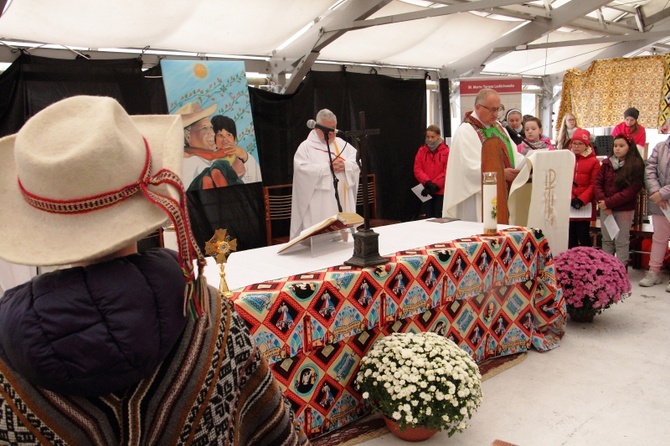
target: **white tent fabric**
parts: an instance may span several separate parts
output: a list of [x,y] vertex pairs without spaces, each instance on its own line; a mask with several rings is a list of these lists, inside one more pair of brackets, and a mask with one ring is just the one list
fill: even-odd
[[[17,47],[42,56],[46,48],[59,48],[67,58],[69,48],[89,56],[110,58],[110,52],[136,54],[142,51],[170,56],[201,58],[225,56],[257,62],[257,71],[271,75],[286,73],[301,76],[315,64],[364,64],[373,66],[439,71],[441,77],[455,78],[492,74],[534,76],[560,75],[570,67],[584,68],[594,59],[670,51],[670,11],[667,0],[553,0],[522,2],[503,0],[295,0],[289,1],[257,0],[191,0],[187,2],[148,0],[139,2],[128,0],[65,0],[54,2],[39,0],[0,0],[6,7],[0,19],[0,61],[10,62],[18,56]],[[282,43],[293,37],[297,39],[283,48]],[[156,57],[146,64],[158,63]]]
[[45,2],[41,0],[14,0],[0,20],[0,36],[4,39],[32,41],[98,49],[103,48],[150,48],[201,53],[215,53],[270,56],[272,51],[304,25],[327,10],[334,0],[317,0],[282,2],[266,0],[241,1],[229,0],[147,1],[118,0],[108,1],[65,0],[57,2]]
[[[374,61],[385,64],[436,68],[455,61],[477,49],[494,41],[498,37],[519,25],[521,21],[512,21],[490,20],[467,12],[457,14],[391,24],[358,30],[350,31],[325,48],[321,54],[324,59],[341,61],[348,60],[363,63]],[[370,18],[372,19],[416,11],[420,8],[399,1],[392,2]],[[472,29],[477,29],[478,33],[472,33]]]

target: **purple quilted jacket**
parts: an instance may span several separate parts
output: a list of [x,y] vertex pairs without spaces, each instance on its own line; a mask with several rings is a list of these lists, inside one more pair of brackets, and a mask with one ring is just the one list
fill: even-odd
[[179,339],[186,322],[182,308],[185,283],[175,252],[164,249],[158,249],[85,267],[75,267],[38,276],[27,283],[8,290],[0,301],[0,356],[6,364],[35,384],[58,393],[87,396],[99,396],[131,387],[154,372]]

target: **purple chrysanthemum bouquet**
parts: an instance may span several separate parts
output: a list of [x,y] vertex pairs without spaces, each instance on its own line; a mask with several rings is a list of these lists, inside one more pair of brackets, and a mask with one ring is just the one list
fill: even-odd
[[575,247],[565,251],[555,258],[555,265],[558,284],[562,287],[568,311],[573,319],[578,319],[588,315],[592,317],[629,296],[631,291],[631,284],[627,274],[626,266],[614,256],[592,247]]

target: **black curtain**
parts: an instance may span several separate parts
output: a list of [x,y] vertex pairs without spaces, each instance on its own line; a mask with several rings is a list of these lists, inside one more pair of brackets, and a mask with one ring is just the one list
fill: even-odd
[[450,86],[449,79],[444,78],[439,80],[439,87],[441,99],[442,109],[442,123],[444,131],[444,138],[452,136],[451,126],[450,99]]
[[364,111],[367,129],[380,129],[380,134],[368,137],[368,172],[376,174],[378,194],[378,218],[408,221],[417,215],[420,203],[409,189],[416,184],[413,174],[413,160],[418,147],[423,143],[426,124],[426,89],[425,80],[404,80],[378,75],[359,74],[343,72],[310,72],[294,95],[281,95],[250,88],[251,103],[264,183],[271,185],[292,182],[293,154],[309,132],[305,121],[314,118],[319,109],[328,108],[338,116],[338,128],[346,130],[358,130],[358,113]]
[[313,106],[311,97],[306,91],[304,82],[295,94],[289,95],[282,95],[254,88],[249,88],[251,106],[260,164],[263,181],[264,185],[278,185],[292,182],[293,162],[293,156],[298,146],[306,137],[309,131],[305,126],[308,119],[313,118],[312,112]]
[[149,88],[142,71],[142,63],[140,59],[105,60],[89,60],[82,58],[73,60],[53,59],[22,54],[0,77],[0,135],[3,136],[17,132],[27,119],[49,105],[65,98],[76,95],[93,95],[114,97],[130,114],[158,114],[166,112],[166,103],[153,109],[160,101],[153,99],[151,95],[154,89]]
[[[415,217],[420,203],[408,189],[416,183],[413,174],[413,160],[417,149],[423,142],[426,123],[425,80],[404,80],[373,74],[367,75],[343,72],[310,72],[293,95],[274,94],[254,88],[249,89],[254,124],[264,185],[292,183],[292,165],[294,152],[307,135],[306,120],[314,118],[319,109],[330,108],[338,117],[338,128],[346,130],[357,130],[359,112],[365,112],[367,129],[380,129],[380,134],[368,137],[368,172],[377,174],[378,204],[378,218],[406,221]],[[22,54],[0,77],[0,136],[16,133],[27,119],[47,106],[67,97],[80,94],[109,96],[117,99],[129,114],[165,114],[168,110],[159,66],[143,72],[141,59],[107,60],[89,60],[81,58],[73,60],[51,59]],[[238,249],[242,250],[266,245],[265,236],[262,184],[254,184],[187,193],[194,233],[201,249],[217,228],[224,228],[238,240]]]

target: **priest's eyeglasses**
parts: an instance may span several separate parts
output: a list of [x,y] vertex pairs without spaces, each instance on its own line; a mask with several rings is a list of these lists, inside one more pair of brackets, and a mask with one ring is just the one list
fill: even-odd
[[496,107],[492,107],[486,106],[482,104],[476,104],[488,110],[493,113],[496,113],[505,109],[504,108],[503,106]]

